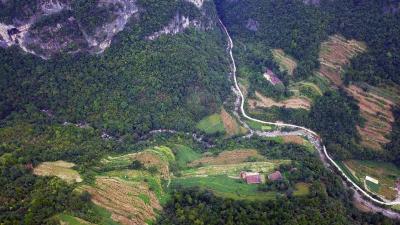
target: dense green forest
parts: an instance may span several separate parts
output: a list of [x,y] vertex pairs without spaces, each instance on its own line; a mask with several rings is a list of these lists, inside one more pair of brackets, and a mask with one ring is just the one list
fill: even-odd
[[348,209],[338,201],[330,198],[323,188],[323,186],[320,182],[312,187],[312,196],[301,199],[294,199],[280,198],[275,201],[265,202],[255,202],[237,201],[216,197],[210,192],[204,190],[192,189],[178,189],[173,194],[173,201],[166,206],[164,215],[158,222],[158,224],[194,224],[198,225],[205,224],[268,224],[349,224],[395,224],[396,222],[391,221],[381,215],[370,215],[362,214],[355,210]]
[[310,112],[310,124],[314,129],[318,131],[330,151],[340,158],[348,158],[352,155],[347,155],[349,150],[354,154],[359,154],[360,148],[357,144],[356,141],[358,133],[356,129],[356,125],[361,123],[362,119],[359,113],[359,107],[352,99],[344,93],[328,92],[322,97],[317,99]]

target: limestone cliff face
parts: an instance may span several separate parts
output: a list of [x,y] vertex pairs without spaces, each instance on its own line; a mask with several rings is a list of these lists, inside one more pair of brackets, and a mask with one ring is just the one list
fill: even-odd
[[[93,54],[100,54],[109,47],[115,35],[123,30],[129,22],[135,23],[140,21],[141,15],[146,9],[138,4],[137,0],[23,0],[19,1],[5,0],[0,0],[0,47],[6,48],[14,45],[18,46],[24,51],[38,56],[44,59],[48,59],[60,53],[74,54],[80,52],[87,52]],[[147,40],[153,40],[163,35],[175,34],[181,32],[190,27],[206,30],[212,26],[211,21],[198,18],[191,18],[183,12],[177,12],[169,21],[165,21],[165,25],[163,29],[147,36]],[[203,9],[205,0],[181,0],[192,4],[202,13],[202,17],[207,18]]]

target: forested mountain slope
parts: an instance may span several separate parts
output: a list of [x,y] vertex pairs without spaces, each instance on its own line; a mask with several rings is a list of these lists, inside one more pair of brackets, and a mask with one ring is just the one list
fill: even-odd
[[[80,198],[91,199],[73,191],[75,186],[54,178],[43,178],[33,175],[32,171],[40,162],[62,160],[76,163],[85,173],[83,180],[90,183],[94,176],[86,167],[95,164],[103,157],[118,152],[137,151],[143,143],[138,140],[152,129],[168,128],[183,131],[195,130],[195,124],[205,116],[220,110],[221,105],[230,91],[227,75],[228,69],[224,46],[225,40],[217,26],[217,14],[213,1],[162,1],[158,0],[122,1],[67,1],[1,1],[0,14],[1,29],[0,68],[0,172],[0,223],[11,224],[46,224],[57,213],[73,208],[90,217],[95,218],[92,206]],[[23,31],[14,30],[29,22],[33,24]],[[126,10],[134,10],[131,16],[124,14]],[[97,42],[96,46],[90,45]]]
[[[15,48],[0,49],[1,59],[1,120],[13,113],[25,111],[31,113],[35,111],[48,110],[62,121],[88,123],[97,128],[105,129],[114,135],[139,134],[158,128],[171,128],[187,130],[198,120],[217,109],[229,91],[226,75],[226,60],[224,56],[223,40],[219,31],[216,27],[216,12],[212,2],[205,2],[200,6],[188,1],[138,1],[139,14],[138,18],[131,18],[123,31],[113,38],[113,45],[102,54],[95,56],[88,54],[65,54],[63,48],[41,49],[52,55],[56,52],[61,54],[53,59],[45,60],[30,54],[24,54]],[[38,32],[56,42],[65,37],[54,33]],[[34,26],[40,23],[47,27],[54,22],[49,15],[42,18]],[[84,20],[97,21],[97,12],[87,12]],[[80,42],[80,38],[73,37],[69,41],[75,45]],[[102,30],[104,26],[97,27],[93,24],[95,30]],[[64,13],[73,13],[64,9],[59,16]],[[2,4],[17,4],[10,1]],[[75,29],[69,25],[64,28]]]

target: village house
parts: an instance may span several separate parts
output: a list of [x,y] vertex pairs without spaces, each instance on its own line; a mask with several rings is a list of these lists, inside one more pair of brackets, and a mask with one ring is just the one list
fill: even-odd
[[282,84],[282,81],[276,76],[272,70],[268,69],[267,69],[265,73],[263,74],[265,79],[266,79],[273,85]]
[[255,172],[247,172],[243,171],[241,172],[240,173],[240,178],[244,180],[248,184],[260,184],[261,182],[261,177],[259,173]]
[[272,181],[276,181],[281,180],[283,179],[282,175],[280,171],[275,171],[275,172],[270,174],[268,177],[269,180]]

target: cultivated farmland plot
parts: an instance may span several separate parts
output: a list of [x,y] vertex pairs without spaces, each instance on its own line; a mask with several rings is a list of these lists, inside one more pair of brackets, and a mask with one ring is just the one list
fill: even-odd
[[[343,162],[343,164],[350,172],[353,178],[354,178],[360,183],[364,185],[368,190],[389,200],[393,200],[400,197],[400,193],[396,189],[396,182],[399,177],[400,179],[400,170],[394,165],[389,163],[385,163],[369,161],[362,161],[351,160]],[[371,182],[372,179],[376,179],[379,182]],[[366,177],[371,177],[371,179],[369,178]]]

